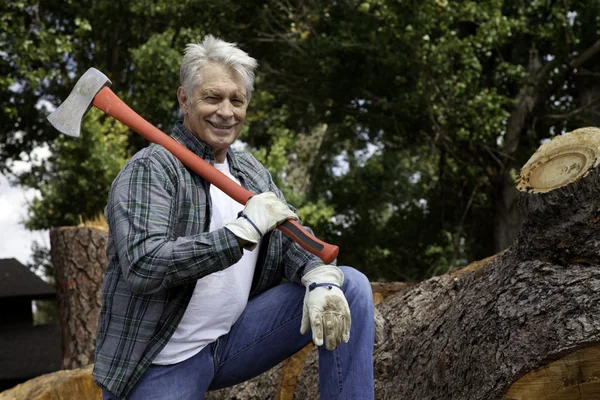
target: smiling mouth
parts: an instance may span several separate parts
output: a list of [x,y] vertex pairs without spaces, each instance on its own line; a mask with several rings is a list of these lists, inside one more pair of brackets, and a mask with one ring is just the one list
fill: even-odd
[[233,128],[236,125],[221,125],[214,123],[210,121],[207,121],[211,126],[217,129],[220,129],[225,130]]

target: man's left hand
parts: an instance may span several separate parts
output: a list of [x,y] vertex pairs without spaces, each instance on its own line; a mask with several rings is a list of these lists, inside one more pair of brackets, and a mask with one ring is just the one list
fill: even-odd
[[325,343],[327,350],[334,350],[343,340],[346,344],[350,337],[351,318],[348,303],[341,289],[344,278],[343,272],[335,266],[328,265],[313,269],[303,276],[302,281],[306,289],[300,334],[308,333],[309,327],[312,331],[313,342],[319,347]]

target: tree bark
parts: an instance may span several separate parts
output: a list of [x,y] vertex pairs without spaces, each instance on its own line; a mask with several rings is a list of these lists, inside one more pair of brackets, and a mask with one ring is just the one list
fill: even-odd
[[70,369],[84,366],[93,362],[95,354],[95,345],[98,317],[101,306],[101,287],[104,273],[107,263],[106,253],[107,237],[106,230],[89,227],[62,227],[51,230],[50,234],[52,263],[53,261],[57,292],[57,299],[63,336],[63,369]]
[[517,195],[514,184],[510,176],[510,170],[518,168],[515,157],[519,147],[521,138],[525,136],[528,127],[527,123],[530,119],[530,115],[540,100],[540,94],[537,87],[539,83],[545,76],[542,70],[541,58],[534,44],[529,48],[529,56],[528,71],[530,79],[530,83],[523,87],[518,94],[515,107],[508,119],[502,150],[502,155],[504,159],[504,165],[499,174],[499,179],[496,185],[496,197],[494,207],[495,211],[494,238],[495,253],[507,249],[520,231],[522,220],[522,214],[517,204]]

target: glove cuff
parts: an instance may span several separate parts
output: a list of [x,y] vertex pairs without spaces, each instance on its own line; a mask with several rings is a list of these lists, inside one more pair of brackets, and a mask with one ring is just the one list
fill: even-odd
[[313,282],[308,286],[308,290],[309,292],[312,291],[318,287],[326,287],[330,290],[333,288],[331,287],[336,287],[341,290],[342,290],[342,288],[336,284],[324,282],[323,283],[319,283]]
[[313,283],[320,284],[325,283],[339,287],[341,287],[344,281],[344,275],[342,271],[337,267],[330,265],[326,265],[324,266],[318,267],[311,270],[302,277],[301,281],[304,286],[307,287]]
[[250,224],[257,232],[259,234],[259,238],[263,238],[263,234],[253,221],[249,218],[247,214],[246,214],[242,211],[241,210],[238,214],[238,218],[243,218],[247,220]]
[[256,244],[260,240],[260,236],[258,236],[254,228],[250,225],[248,221],[242,218],[235,219],[236,220],[225,225],[224,228],[230,231],[237,237],[251,243]]

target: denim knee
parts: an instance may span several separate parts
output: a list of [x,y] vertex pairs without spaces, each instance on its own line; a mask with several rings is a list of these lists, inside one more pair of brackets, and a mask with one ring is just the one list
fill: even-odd
[[373,298],[371,286],[369,279],[361,272],[352,267],[342,266],[340,268],[344,274],[343,290],[349,302],[356,301],[365,302],[368,304],[373,304]]

